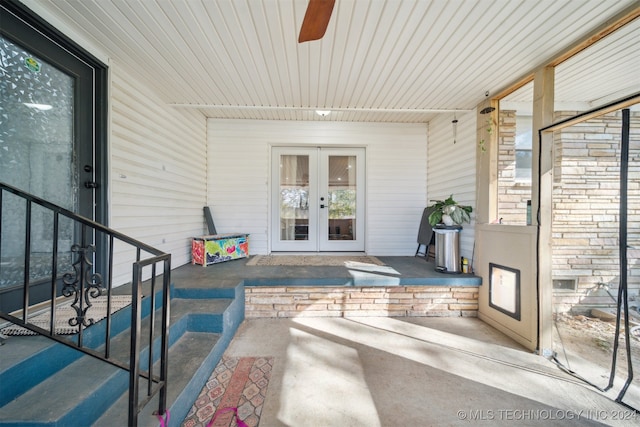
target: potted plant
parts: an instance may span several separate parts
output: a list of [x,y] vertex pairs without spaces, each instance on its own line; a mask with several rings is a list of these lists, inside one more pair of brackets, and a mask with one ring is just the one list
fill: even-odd
[[433,226],[443,223],[448,226],[457,225],[470,222],[470,214],[472,211],[472,207],[458,204],[453,198],[451,194],[446,200],[433,200],[434,204],[429,207],[432,211],[428,218],[429,223]]

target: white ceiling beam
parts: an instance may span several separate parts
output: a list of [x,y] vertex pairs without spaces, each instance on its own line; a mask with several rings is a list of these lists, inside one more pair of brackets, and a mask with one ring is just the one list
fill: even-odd
[[361,112],[384,113],[440,113],[471,112],[471,109],[447,109],[443,108],[437,109],[422,109],[400,108],[343,108],[315,107],[300,107],[278,106],[258,106],[236,105],[204,104],[180,103],[169,103],[168,106],[179,108],[208,109],[232,109],[252,111],[266,110],[273,111],[306,111],[325,110],[345,112]]

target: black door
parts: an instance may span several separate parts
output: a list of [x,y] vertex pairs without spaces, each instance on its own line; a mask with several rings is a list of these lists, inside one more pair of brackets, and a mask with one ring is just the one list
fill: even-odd
[[[106,175],[104,148],[104,78],[107,69],[96,60],[86,55],[56,31],[16,2],[3,2],[0,7],[0,181],[47,200],[88,218],[104,223]],[[22,308],[22,289],[24,280],[25,250],[25,203],[19,199],[6,196],[3,201],[3,224],[0,238],[2,262],[0,266],[0,311],[10,311]],[[36,207],[32,211],[29,279],[30,287],[29,303],[33,304],[51,297],[52,217]],[[70,246],[77,241],[76,231],[70,222],[61,222],[58,243],[61,268],[70,263]]]

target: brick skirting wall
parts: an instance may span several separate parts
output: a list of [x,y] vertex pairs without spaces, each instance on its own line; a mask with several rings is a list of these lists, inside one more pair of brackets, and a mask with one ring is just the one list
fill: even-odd
[[320,287],[258,286],[246,286],[245,291],[245,318],[336,317],[377,316],[400,317],[414,316],[435,317],[477,317],[478,305],[478,287],[444,286],[344,287],[324,286]]

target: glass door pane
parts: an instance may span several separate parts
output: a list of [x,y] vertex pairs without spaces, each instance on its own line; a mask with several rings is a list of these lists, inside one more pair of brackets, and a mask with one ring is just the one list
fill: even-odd
[[2,58],[0,92],[3,100],[0,109],[4,117],[0,130],[0,139],[3,148],[0,152],[0,181],[47,200],[72,211],[77,211],[77,199],[78,177],[75,172],[73,150],[73,126],[74,78],[0,35],[0,54]]
[[[0,126],[0,181],[47,200],[74,212],[78,212],[78,176],[75,164],[73,129],[74,99],[74,78],[4,37],[0,37],[0,92],[2,100]],[[15,299],[6,291],[21,284],[24,276],[24,238],[27,225],[25,221],[25,203],[17,197],[7,197],[3,204],[4,214],[1,240],[3,268],[0,273],[0,291],[3,295],[3,309],[14,309],[20,306],[18,291]],[[31,234],[30,282],[32,287],[32,301],[50,296],[50,291],[45,291],[39,296],[38,285],[45,282],[51,273],[53,216],[35,206],[32,213]],[[59,269],[68,268],[64,264],[69,261],[73,230],[70,222],[60,221],[58,246],[68,250],[59,254]]]
[[316,226],[317,210],[316,195],[317,148],[309,149],[286,148],[274,148],[273,161],[273,171],[274,191],[273,195],[274,213],[272,240],[272,251],[317,251],[317,239]]
[[280,161],[281,161],[280,174],[280,197],[279,201],[281,226],[281,240],[309,240],[309,156],[301,155],[282,155]]
[[329,177],[327,199],[328,215],[328,236],[329,240],[355,240],[356,227],[355,226],[357,206],[356,189],[357,187],[356,176],[357,165],[355,156],[337,156],[333,155],[328,157],[328,161]]

